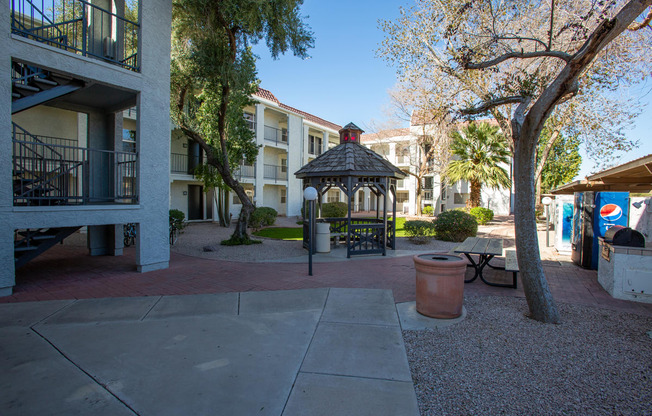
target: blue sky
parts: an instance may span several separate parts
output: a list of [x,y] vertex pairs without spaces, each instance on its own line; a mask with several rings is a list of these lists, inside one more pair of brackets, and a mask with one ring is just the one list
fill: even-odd
[[[399,6],[410,6],[412,1],[364,0],[305,0],[301,11],[315,35],[315,47],[309,51],[310,59],[303,60],[287,54],[274,61],[261,43],[254,49],[259,58],[257,65],[261,87],[270,90],[281,102],[341,125],[353,122],[362,128],[368,130],[373,119],[382,123],[386,118],[383,110],[389,103],[387,91],[393,87],[396,82],[395,70],[375,55],[384,37],[377,20],[396,19],[399,15]],[[628,132],[629,138],[640,140],[640,147],[629,154],[614,154],[614,163],[623,163],[652,153],[652,92],[644,98],[648,104],[645,112],[638,118],[635,129]],[[582,177],[590,173],[593,165],[583,154],[582,170],[578,176]]]

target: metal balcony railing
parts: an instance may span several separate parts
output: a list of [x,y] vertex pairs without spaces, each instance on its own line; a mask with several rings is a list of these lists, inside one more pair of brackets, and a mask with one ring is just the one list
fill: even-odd
[[68,51],[106,61],[136,72],[140,71],[138,48],[140,27],[138,23],[84,0],[12,0],[12,33]]
[[286,181],[288,177],[287,170],[287,166],[270,165],[266,164],[264,166],[264,179],[270,179],[278,181]]
[[188,154],[182,154],[172,153],[170,162],[171,169],[171,173],[184,174],[193,174],[188,169]]
[[255,178],[255,165],[240,164],[234,172],[234,177],[240,180],[244,178],[246,179],[249,178]]
[[50,144],[45,141],[64,143],[68,139],[34,136],[14,124],[13,141],[13,177],[14,205],[44,206],[59,205],[80,205],[109,203],[138,204],[137,175],[137,165],[138,157],[136,153],[92,149],[58,144]]
[[433,191],[423,191],[422,194],[422,199],[425,200],[432,201],[433,197]]
[[288,133],[287,129],[280,129],[273,127],[265,125],[264,128],[264,139],[267,141],[272,142],[276,144],[288,144]]

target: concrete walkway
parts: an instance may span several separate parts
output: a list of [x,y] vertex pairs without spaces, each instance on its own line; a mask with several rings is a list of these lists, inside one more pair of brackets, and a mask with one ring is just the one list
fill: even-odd
[[209,294],[190,296],[164,296],[51,301],[0,305],[0,407],[2,415],[74,414],[115,415],[418,415],[418,408],[393,297],[389,290],[324,288],[288,291]]

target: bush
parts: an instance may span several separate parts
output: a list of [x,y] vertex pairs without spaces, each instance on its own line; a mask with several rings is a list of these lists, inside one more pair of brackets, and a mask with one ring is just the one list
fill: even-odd
[[410,241],[416,244],[425,244],[429,242],[434,236],[435,232],[434,224],[430,221],[418,220],[405,221],[403,228]]
[[479,225],[484,225],[491,221],[494,217],[494,213],[491,209],[480,207],[475,207],[470,209],[469,213],[476,219]]
[[343,202],[331,202],[322,204],[321,209],[321,218],[339,218],[346,217],[348,213],[348,207],[347,203]]
[[434,213],[434,208],[431,206],[425,206],[422,210],[422,214],[428,216],[432,216]]
[[170,209],[169,212],[169,221],[170,225],[175,227],[178,230],[183,229],[185,226],[185,215],[182,211],[175,209]]
[[260,228],[264,226],[269,226],[274,225],[276,219],[278,215],[277,211],[270,207],[257,207],[253,212],[250,217],[250,223],[251,227],[256,229]]
[[476,220],[472,215],[460,210],[451,210],[443,212],[436,217],[433,221],[437,238],[444,241],[462,242],[468,237],[476,236],[478,227],[478,224]]

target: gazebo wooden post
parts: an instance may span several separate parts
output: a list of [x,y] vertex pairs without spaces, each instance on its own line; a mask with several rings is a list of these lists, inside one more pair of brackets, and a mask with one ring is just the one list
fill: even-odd
[[382,244],[383,248],[382,255],[386,257],[386,253],[387,231],[388,231],[387,226],[387,195],[389,187],[388,186],[389,180],[386,176],[383,180],[384,182],[383,203],[383,239]]
[[347,245],[347,258],[350,258],[351,230],[352,209],[351,204],[352,177],[347,175],[347,180],[346,191],[348,211],[347,224],[347,237],[346,241]]
[[393,183],[390,187],[391,192],[393,201],[393,217],[392,215],[393,221],[393,228],[394,237],[392,240],[392,249],[395,250],[396,234],[397,213],[396,208],[397,207],[395,183],[396,182],[393,178],[389,180]]

